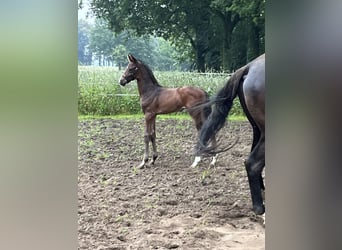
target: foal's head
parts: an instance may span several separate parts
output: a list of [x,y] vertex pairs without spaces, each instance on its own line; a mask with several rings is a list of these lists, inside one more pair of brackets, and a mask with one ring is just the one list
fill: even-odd
[[130,54],[129,53],[127,57],[129,62],[129,63],[125,71],[121,77],[119,82],[120,84],[120,85],[124,86],[128,83],[136,79],[139,71],[139,62],[134,56]]

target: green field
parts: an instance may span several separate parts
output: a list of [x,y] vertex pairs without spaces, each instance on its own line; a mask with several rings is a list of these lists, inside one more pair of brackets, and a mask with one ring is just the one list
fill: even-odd
[[[140,106],[136,81],[131,82],[124,87],[120,86],[118,82],[124,69],[120,71],[116,68],[110,67],[78,66],[78,113],[82,116],[104,116],[117,115],[140,114],[142,113]],[[203,74],[187,72],[168,72],[154,71],[154,75],[161,85],[166,87],[195,86],[199,87],[208,92],[210,96],[214,95],[225,83],[229,76],[226,74],[221,74],[209,73]],[[234,116],[242,116],[243,114],[237,97],[230,114]]]

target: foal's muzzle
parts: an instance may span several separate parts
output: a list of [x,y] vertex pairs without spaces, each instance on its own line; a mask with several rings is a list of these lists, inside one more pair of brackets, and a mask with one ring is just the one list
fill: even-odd
[[119,84],[122,86],[125,86],[127,84],[127,80],[123,77],[119,80]]

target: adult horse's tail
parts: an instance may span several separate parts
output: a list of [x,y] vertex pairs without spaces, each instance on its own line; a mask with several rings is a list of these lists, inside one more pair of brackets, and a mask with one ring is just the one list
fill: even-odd
[[199,136],[198,142],[196,148],[197,153],[202,154],[208,154],[213,153],[214,149],[207,147],[209,141],[213,139],[218,132],[225,124],[227,116],[232,107],[234,99],[237,95],[240,84],[243,80],[243,76],[248,73],[249,66],[246,65],[235,72],[228,80],[224,87],[220,90],[218,92],[214,99],[210,101],[211,104],[215,104],[210,115],[203,125],[200,131]]
[[[203,121],[206,121],[210,114],[211,114],[212,110],[211,105],[204,105],[203,110]],[[206,97],[206,103],[209,103],[210,102],[210,98],[208,93],[205,91],[204,90]]]

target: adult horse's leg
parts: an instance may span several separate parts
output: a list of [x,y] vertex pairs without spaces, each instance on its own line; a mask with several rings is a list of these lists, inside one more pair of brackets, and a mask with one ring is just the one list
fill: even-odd
[[[251,153],[259,141],[260,140],[261,132],[259,128],[255,124],[253,120],[250,120],[251,124],[252,124],[253,132],[253,141],[251,149]],[[259,178],[260,185],[262,193],[263,201],[265,198],[265,189],[264,182],[262,177],[262,173],[260,173]]]
[[[260,139],[261,133],[259,128],[255,125],[255,127],[253,124],[253,140],[251,152],[252,152],[255,147],[259,141]],[[261,171],[258,178],[259,178],[260,186],[261,191],[263,200],[265,200],[265,187],[264,182],[262,176],[262,171]]]
[[263,199],[261,190],[263,185],[260,180],[262,171],[265,165],[265,156],[264,158],[265,150],[265,139],[263,134],[257,144],[256,144],[247,160],[245,161],[245,165],[247,173],[252,199],[253,207],[254,212],[258,215],[265,213],[265,208],[263,203]]

